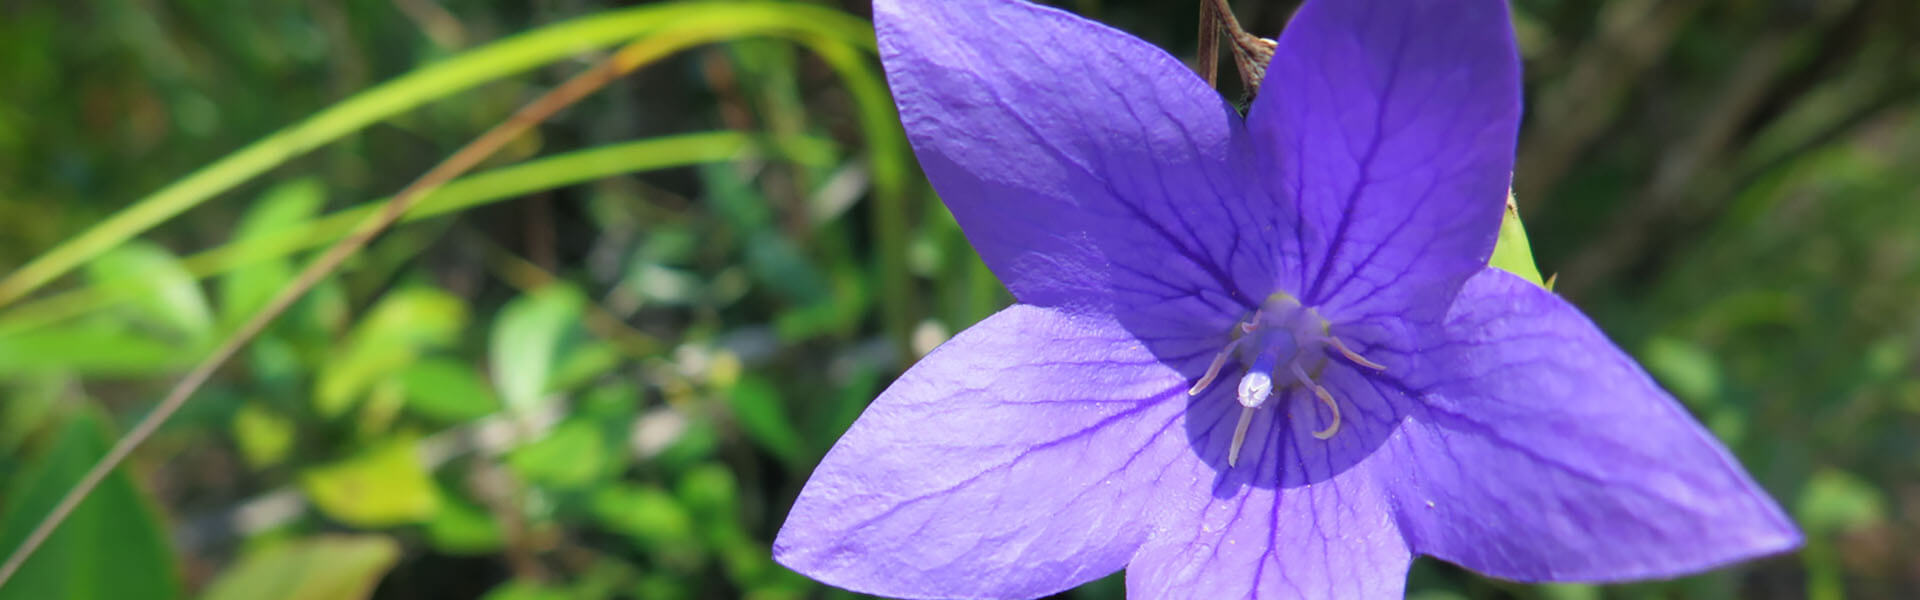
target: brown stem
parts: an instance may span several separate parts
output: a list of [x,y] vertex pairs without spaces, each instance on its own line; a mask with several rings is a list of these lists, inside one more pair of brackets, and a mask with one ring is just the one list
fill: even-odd
[[1250,97],[1257,94],[1275,49],[1275,42],[1250,34],[1243,29],[1226,0],[1202,0],[1201,13],[1202,17],[1200,43],[1201,72],[1211,86],[1217,87],[1217,78],[1214,74],[1214,58],[1217,54],[1216,32],[1226,32],[1235,64]]
[[1217,14],[1220,4],[1213,0],[1203,0],[1199,3],[1200,13],[1198,31],[1198,46],[1196,60],[1196,68],[1210,88],[1218,89],[1218,48],[1219,18]]

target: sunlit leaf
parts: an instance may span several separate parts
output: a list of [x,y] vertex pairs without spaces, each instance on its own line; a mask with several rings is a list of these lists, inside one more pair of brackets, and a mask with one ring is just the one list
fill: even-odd
[[243,403],[235,412],[232,425],[234,438],[244,460],[256,469],[276,465],[285,460],[293,448],[296,425],[288,417],[276,413],[257,402]]
[[399,544],[387,537],[378,535],[330,535],[272,544],[249,552],[208,586],[202,600],[357,600],[370,597],[377,583],[396,563],[400,554]]
[[1552,288],[1544,282],[1534,260],[1529,241],[1520,217],[1517,205],[1510,191],[1497,242],[1489,265],[1516,274],[1535,284]]
[[1829,469],[1817,472],[1802,491],[1794,510],[1797,522],[1814,535],[1825,535],[1878,523],[1886,518],[1886,503],[1880,492],[1873,484],[1847,472]]
[[92,375],[147,375],[171,372],[185,367],[198,357],[190,353],[183,353],[178,343],[158,339],[122,324],[103,319],[95,319],[58,327],[31,330],[0,337],[0,375],[40,374],[69,372]]
[[490,364],[497,389],[512,410],[527,411],[537,406],[549,386],[564,341],[579,325],[585,300],[578,291],[566,286],[553,285],[515,299],[502,308],[493,326],[489,348]]
[[500,408],[500,403],[486,383],[475,369],[458,361],[448,359],[430,358],[410,366],[399,374],[399,380],[405,391],[408,411],[444,422],[464,422],[491,414]]
[[353,329],[343,349],[333,355],[320,372],[316,382],[315,405],[321,415],[331,417],[343,414],[375,381],[408,368],[424,350],[449,345],[458,335],[466,323],[466,308],[461,299],[435,289],[415,287],[393,292],[384,297]]
[[102,255],[87,265],[88,278],[112,296],[129,300],[143,318],[197,343],[206,339],[212,329],[212,312],[197,279],[182,266],[178,258],[160,247],[145,243],[132,243]]
[[[316,179],[307,178],[284,183],[269,189],[240,220],[233,236],[233,243],[247,243],[275,239],[312,219],[325,204],[325,187]],[[282,257],[258,261],[230,271],[219,279],[222,323],[232,326],[253,315],[294,277],[293,265]]]
[[435,484],[411,441],[390,440],[344,460],[306,470],[300,477],[301,486],[315,506],[329,517],[354,526],[374,528],[421,522],[430,518],[440,509],[440,499]]
[[545,437],[515,450],[507,458],[507,464],[529,482],[561,489],[577,488],[593,482],[608,473],[609,448],[603,433],[595,423],[582,419],[573,419],[562,423]]

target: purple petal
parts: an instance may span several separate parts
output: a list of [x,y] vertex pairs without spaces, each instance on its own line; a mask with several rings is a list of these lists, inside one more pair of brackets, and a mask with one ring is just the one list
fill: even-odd
[[1337,321],[1363,320],[1370,315],[1425,311],[1436,318],[1458,286],[1487,263],[1494,245],[1513,164],[1521,103],[1519,65],[1505,0],[1310,0],[1299,10],[1284,32],[1247,120],[1278,195],[1296,199],[1304,223],[1279,229],[1296,235],[1285,244],[1306,259],[1302,300]]
[[1303,394],[1292,394],[1280,406],[1297,406],[1284,421],[1272,410],[1257,412],[1238,466],[1223,471],[1225,446],[1239,407],[1235,405],[1222,416],[1193,410],[1192,422],[1212,424],[1196,434],[1209,460],[1183,457],[1184,475],[1169,478],[1193,482],[1185,489],[1164,491],[1164,511],[1153,537],[1127,567],[1128,597],[1161,599],[1266,598],[1400,598],[1411,554],[1390,517],[1390,503],[1376,482],[1373,460],[1361,444],[1370,434],[1350,435],[1348,430],[1325,442],[1311,438],[1311,403]]
[[775,559],[801,573],[850,590],[895,597],[1036,597],[1060,591],[1120,569],[1147,536],[1145,517],[1156,490],[1188,484],[1163,477],[1177,457],[1193,455],[1180,428],[1188,380],[1164,366],[1116,322],[1039,307],[1015,305],[961,333],[909,370],[874,402],[825,458],[802,491],[775,543]]
[[1397,477],[1390,481],[1400,525],[1413,549],[1493,576],[1530,581],[1607,581],[1675,576],[1791,549],[1802,541],[1793,524],[1708,432],[1572,306],[1553,294],[1504,271],[1488,269],[1466,283],[1429,352],[1430,364],[1447,366],[1445,373],[1407,373],[1408,391],[1419,397],[1400,435],[1381,449],[1396,465]]
[[1277,216],[1282,206],[1251,182],[1251,144],[1238,114],[1181,62],[1142,40],[1055,9],[1004,0],[875,1],[875,18],[882,58],[905,128],[925,172],[980,254],[1021,302],[1044,306],[1069,305],[1111,314],[1154,312],[1153,318],[1135,314],[1128,325],[1172,333],[1220,335],[1274,291],[1275,261],[1283,254],[1270,232],[1293,219]]

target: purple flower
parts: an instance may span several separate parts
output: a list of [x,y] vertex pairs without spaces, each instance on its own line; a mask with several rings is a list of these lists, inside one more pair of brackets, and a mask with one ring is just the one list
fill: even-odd
[[1130,595],[1141,598],[1398,597],[1412,556],[1429,555],[1502,579],[1604,581],[1675,576],[1792,548],[1801,540],[1792,524],[1717,442],[1575,308],[1546,290],[1487,265],[1500,224],[1520,114],[1519,64],[1503,0],[1309,0],[1282,35],[1259,95],[1243,118],[1176,59],[1142,41],[1060,11],[1007,0],[876,0],[875,20],[888,78],[919,161],[972,242],[1020,302],[943,344],[886,390],[833,448],[803,490],[775,544],[776,560],[820,581],[861,592],[909,598],[1041,597],[1125,568]]

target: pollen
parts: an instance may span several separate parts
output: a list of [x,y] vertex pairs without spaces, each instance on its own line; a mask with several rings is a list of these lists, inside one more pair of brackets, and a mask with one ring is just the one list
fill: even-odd
[[1311,432],[1316,439],[1329,440],[1337,434],[1342,424],[1341,410],[1332,393],[1315,380],[1314,374],[1322,374],[1334,356],[1361,368],[1383,371],[1387,368],[1354,352],[1343,340],[1331,334],[1332,325],[1313,308],[1304,306],[1290,294],[1276,293],[1248,318],[1236,325],[1230,333],[1233,338],[1214,357],[1203,374],[1188,390],[1188,396],[1197,396],[1212,386],[1230,362],[1239,362],[1245,369],[1234,394],[1241,407],[1228,453],[1228,466],[1236,466],[1254,416],[1266,407],[1276,391],[1296,387],[1308,391],[1330,411],[1330,418],[1325,428]]

